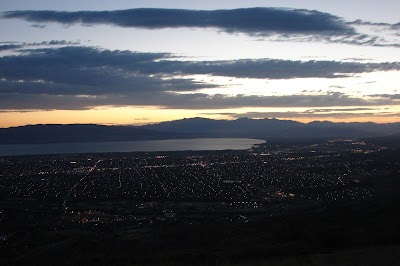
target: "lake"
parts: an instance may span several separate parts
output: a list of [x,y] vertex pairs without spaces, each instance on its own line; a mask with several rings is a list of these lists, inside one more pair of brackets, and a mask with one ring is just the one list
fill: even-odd
[[265,142],[264,140],[243,138],[201,138],[197,139],[184,139],[162,140],[136,141],[104,142],[63,143],[49,144],[14,144],[0,145],[0,156],[34,155],[53,154],[89,153],[125,152],[141,152],[164,151],[182,151],[217,150],[246,150],[257,144],[261,144]]

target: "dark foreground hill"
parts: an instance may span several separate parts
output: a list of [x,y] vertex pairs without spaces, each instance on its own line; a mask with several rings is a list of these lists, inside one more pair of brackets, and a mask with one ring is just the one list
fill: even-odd
[[231,137],[270,139],[324,138],[382,136],[396,134],[400,134],[400,123],[383,124],[369,123],[342,123],[322,122],[302,123],[294,121],[271,119],[254,119],[242,118],[235,120],[216,120],[201,118],[191,118],[141,126],[110,126],[89,124],[83,125],[33,125],[0,129],[0,144],[35,143],[91,142],[114,141],[149,140],[154,140],[188,138],[208,138]]
[[[210,154],[201,152],[188,153],[172,152],[160,159],[159,153],[147,154],[140,153],[126,154],[51,156],[8,158],[0,161],[0,173],[3,182],[0,188],[0,209],[3,215],[0,221],[0,265],[216,265],[312,265],[316,266],[363,265],[399,265],[400,255],[400,193],[400,165],[398,160],[400,149],[398,138],[365,138],[366,146],[362,149],[374,148],[375,152],[354,152],[343,146],[343,143],[328,142],[326,146],[306,144],[315,151],[310,154],[302,143],[294,144],[290,149],[283,148],[276,154],[272,148],[269,156],[260,155],[255,157],[253,152],[217,153]],[[237,193],[228,193],[223,206],[202,208],[200,203],[211,203],[197,194],[208,181],[200,176],[217,172],[212,169],[220,168],[227,175],[211,175],[217,180],[228,180],[239,179],[245,172],[247,179],[261,174],[257,163],[270,170],[265,181],[274,176],[270,183],[262,182],[263,190],[257,190],[257,186],[250,186],[254,193],[238,198],[229,198]],[[150,202],[147,192],[138,197],[127,198],[126,192],[135,191],[155,192],[158,182],[168,189],[179,190],[183,184],[200,189],[194,191],[190,190],[179,208],[172,209],[177,198],[159,198],[155,196]],[[325,196],[315,205],[309,205],[311,199],[300,196],[301,191],[313,191],[321,195],[330,195],[330,200]],[[77,172],[76,160],[84,170],[95,161],[104,163],[95,171],[84,173]],[[225,187],[232,192],[242,183],[221,182],[221,188]],[[44,170],[49,165],[57,170],[46,174],[35,174],[28,169]],[[362,191],[371,191],[370,197],[344,198],[339,195],[353,196]],[[272,196],[289,190],[296,194],[293,199]],[[306,180],[307,175],[313,182],[295,187],[294,179]],[[332,181],[342,179],[344,171],[351,182],[344,185]],[[263,203],[260,205],[240,205],[237,200]],[[164,166],[169,159],[172,167],[149,167],[148,163]],[[213,163],[205,167],[195,164],[196,160]],[[245,216],[249,220],[231,220],[239,214]],[[168,214],[176,213],[175,219],[160,219]],[[174,175],[180,176],[177,185],[171,186]],[[69,210],[65,209],[65,197],[75,194],[67,203]],[[128,179],[141,171],[148,174],[132,179]],[[134,185],[140,180],[146,180],[141,188]],[[68,184],[78,189],[71,195]],[[181,168],[171,162],[183,162]],[[231,219],[212,220],[217,216]],[[287,185],[276,180],[290,180]],[[138,163],[143,156],[146,164]],[[124,193],[107,194],[118,190]],[[232,164],[230,158],[235,158],[236,163]],[[261,195],[262,201],[257,200],[257,195]],[[235,208],[227,207],[231,202]],[[386,148],[380,150],[382,143]],[[198,181],[183,182],[190,179]],[[198,182],[199,186],[190,186]],[[355,145],[350,142],[347,147]]]

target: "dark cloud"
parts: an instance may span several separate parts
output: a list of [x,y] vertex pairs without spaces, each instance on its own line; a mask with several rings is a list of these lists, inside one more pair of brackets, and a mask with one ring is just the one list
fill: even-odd
[[[374,36],[366,34],[357,34],[350,38],[340,40],[339,38],[338,42],[343,43],[363,45],[367,45],[381,47],[391,47],[400,48],[400,44],[397,42],[390,41],[380,36]],[[351,27],[356,26],[366,26],[378,32],[382,32],[384,31],[392,36],[400,36],[398,32],[397,32],[400,28],[400,23],[394,24],[386,23],[372,22],[360,20],[357,20],[352,22],[347,22],[346,24]]]
[[46,25],[42,24],[33,24],[32,27],[37,28],[41,28],[42,29],[46,28]]
[[338,85],[332,85],[328,87],[331,87],[329,88],[340,89],[344,89],[345,87]]
[[49,41],[38,42],[30,43],[24,43],[25,46],[60,46],[75,45],[79,45],[80,43],[79,41],[75,41],[57,40],[53,40]]
[[360,20],[354,20],[356,21],[348,22],[346,23],[349,25],[365,26],[369,26],[386,27],[390,27],[394,25],[395,24],[383,23],[379,23]]
[[242,95],[230,96],[221,94],[211,95],[200,93],[181,94],[177,93],[156,91],[158,92],[137,91],[139,92],[127,92],[123,94],[81,95],[59,95],[37,94],[5,93],[1,93],[0,102],[0,109],[11,110],[57,109],[66,110],[73,110],[90,109],[97,106],[158,106],[162,108],[187,109],[218,109],[248,107],[318,107],[341,106],[362,106],[393,105],[396,101],[389,99],[380,99],[368,100],[339,93],[332,93],[316,95],[302,95],[268,96]]
[[20,18],[29,21],[41,23],[48,22],[58,22],[64,24],[82,23],[83,24],[111,24],[124,27],[134,27],[152,29],[189,27],[204,28],[216,28],[228,32],[238,32],[259,35],[267,35],[271,33],[308,34],[339,35],[348,35],[354,34],[354,30],[350,27],[340,18],[327,13],[323,13],[315,10],[293,9],[263,8],[252,8],[228,10],[215,10],[211,11],[199,10],[161,9],[142,8],[140,9],[135,9],[111,11],[85,11],[71,12],[49,11],[35,11],[31,10],[23,11],[10,11],[3,14],[4,18]]
[[310,109],[303,112],[308,113],[323,113],[340,112],[347,112],[364,111],[375,111],[378,109],[372,108],[326,108],[324,109]]
[[399,47],[398,43],[391,43],[377,37],[358,33],[354,27],[362,25],[375,26],[383,26],[393,29],[400,29],[400,24],[375,23],[358,20],[351,22],[346,22],[341,18],[328,13],[321,12],[314,10],[258,7],[228,10],[193,10],[145,8],[110,11],[81,11],[73,12],[40,10],[10,11],[2,13],[4,18],[18,18],[33,22],[42,27],[43,23],[56,22],[69,25],[77,23],[87,26],[99,24],[107,24],[124,27],[130,27],[150,29],[179,28],[212,28],[229,33],[242,33],[258,37],[279,36],[276,41],[287,41],[292,39],[298,41],[324,41],[357,45],[365,45]]
[[342,59],[344,61],[371,61],[374,59],[368,58],[359,58],[354,57],[350,58],[346,58]]
[[65,47],[56,49],[47,48],[43,49],[25,50],[22,55],[14,56],[5,56],[0,58],[0,73],[1,83],[0,92],[6,93],[13,92],[28,94],[32,93],[66,95],[75,95],[79,94],[92,95],[132,92],[145,90],[150,91],[187,91],[215,87],[215,85],[197,82],[192,79],[174,78],[170,75],[151,75],[140,73],[142,69],[146,69],[147,64],[153,64],[157,59],[170,57],[166,54],[159,54],[133,53],[125,51],[100,51],[92,48],[78,47]]
[[400,100],[400,94],[376,94],[374,95],[368,95],[371,97],[383,98],[395,100]]
[[347,22],[348,25],[366,26],[374,26],[379,28],[380,27],[384,27],[389,29],[396,30],[400,29],[400,23],[395,24],[385,23],[379,23],[360,20],[358,20],[351,22]]
[[[14,114],[14,112],[21,113],[25,113],[36,112],[39,110],[7,110],[3,109],[5,110],[0,110],[0,113],[9,113],[13,112]],[[53,111],[51,110],[47,110],[48,111]],[[45,110],[41,110],[41,111],[45,111]]]
[[66,46],[79,45],[80,43],[79,41],[75,41],[57,40],[52,40],[50,41],[46,41],[30,43],[8,42],[0,42],[0,52],[3,51],[21,50],[21,49],[29,47],[42,46]]
[[[400,113],[388,112],[383,112],[375,109],[363,108],[355,108],[354,112],[363,110],[372,112],[359,112],[355,113],[350,109],[335,109],[335,111],[327,109],[321,109],[321,112],[314,112],[314,110],[298,111],[274,112],[257,112],[235,113],[212,113],[214,114],[228,116],[232,118],[240,118],[245,117],[254,119],[275,118],[305,118],[309,119],[330,118],[334,117],[339,119],[354,118],[355,116],[360,117],[386,117],[399,116]],[[211,113],[207,113],[208,115]]]
[[249,107],[315,107],[338,106],[365,106],[377,104],[393,104],[394,100],[387,97],[374,97],[370,100],[353,97],[337,92],[320,93],[316,95],[261,96],[247,95],[228,96],[222,94],[210,95],[196,92],[200,89],[218,87],[218,85],[194,80],[189,75],[196,74],[249,78],[269,78],[274,79],[308,77],[320,77],[331,78],[341,76],[345,73],[357,73],[381,70],[399,69],[399,65],[395,63],[369,64],[353,63],[344,63],[332,61],[295,61],[262,59],[262,60],[200,61],[175,61],[173,55],[164,53],[138,53],[127,51],[117,51],[101,50],[89,47],[69,46],[57,48],[25,49],[18,55],[0,57],[0,109],[7,110],[54,109],[86,109],[103,105],[116,106],[150,105],[168,108],[195,109]]
[[252,60],[246,59],[241,60],[221,61],[188,62],[184,63],[179,61],[166,61],[161,63],[165,66],[156,71],[164,71],[164,69],[173,70],[176,72],[184,74],[205,74],[217,76],[221,76],[243,78],[276,79],[306,78],[310,77],[325,78],[335,78],[348,77],[348,74],[355,74],[367,72],[395,70],[400,70],[400,64],[396,62],[394,63],[381,63],[377,64],[371,63],[340,62],[338,61],[298,61],[286,60],[256,59]]
[[0,51],[5,51],[18,49],[23,47],[23,45],[17,44],[7,44],[3,45],[0,45]]
[[[194,90],[205,86],[183,87],[178,84],[178,76],[203,74],[208,75],[242,78],[275,79],[308,78],[332,78],[347,77],[352,74],[380,71],[400,70],[400,63],[396,62],[388,63],[368,63],[325,61],[294,61],[288,60],[254,59],[215,61],[181,61],[173,60],[173,55],[162,53],[141,53],[126,51],[119,51],[99,50],[94,48],[73,46],[69,47],[34,49],[25,49],[21,55],[0,57],[0,78],[11,80],[17,80],[32,81],[43,80],[47,82],[80,85],[101,85],[118,82],[121,87],[125,81],[132,84],[132,79],[147,78],[158,79],[176,86],[176,89],[168,88],[172,90]],[[49,44],[53,42],[45,42]]]
[[191,109],[211,109],[249,107],[318,107],[341,106],[365,106],[380,105],[393,104],[393,101],[389,99],[382,99],[368,100],[361,98],[354,97],[338,92],[329,92],[325,94],[313,95],[298,94],[294,95],[274,96],[243,95],[229,96],[221,94],[212,95],[198,94],[192,94],[176,95],[176,99],[181,99],[183,100],[172,103],[174,108]]

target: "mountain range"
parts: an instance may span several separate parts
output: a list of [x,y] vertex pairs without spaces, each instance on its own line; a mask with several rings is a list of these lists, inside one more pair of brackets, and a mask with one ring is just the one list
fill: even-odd
[[217,120],[202,118],[189,118],[184,119],[140,126],[111,126],[91,124],[77,124],[61,125],[57,124],[41,125],[33,125],[5,128],[0,129],[0,144],[56,143],[119,141],[177,139],[186,138],[220,138],[225,137],[271,139],[321,138],[358,137],[400,135],[400,123],[377,124],[372,122],[364,123],[335,123],[326,121],[320,122],[303,123],[289,120],[269,119],[257,119],[241,118],[234,120]]

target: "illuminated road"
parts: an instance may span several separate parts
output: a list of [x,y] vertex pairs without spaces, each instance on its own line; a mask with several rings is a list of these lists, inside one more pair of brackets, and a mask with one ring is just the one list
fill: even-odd
[[68,209],[67,202],[71,194],[81,182],[85,180],[89,175],[91,173],[96,169],[98,164],[103,160],[99,159],[87,172],[81,179],[74,184],[68,192],[68,193],[65,198],[63,202],[63,207],[65,213]]

